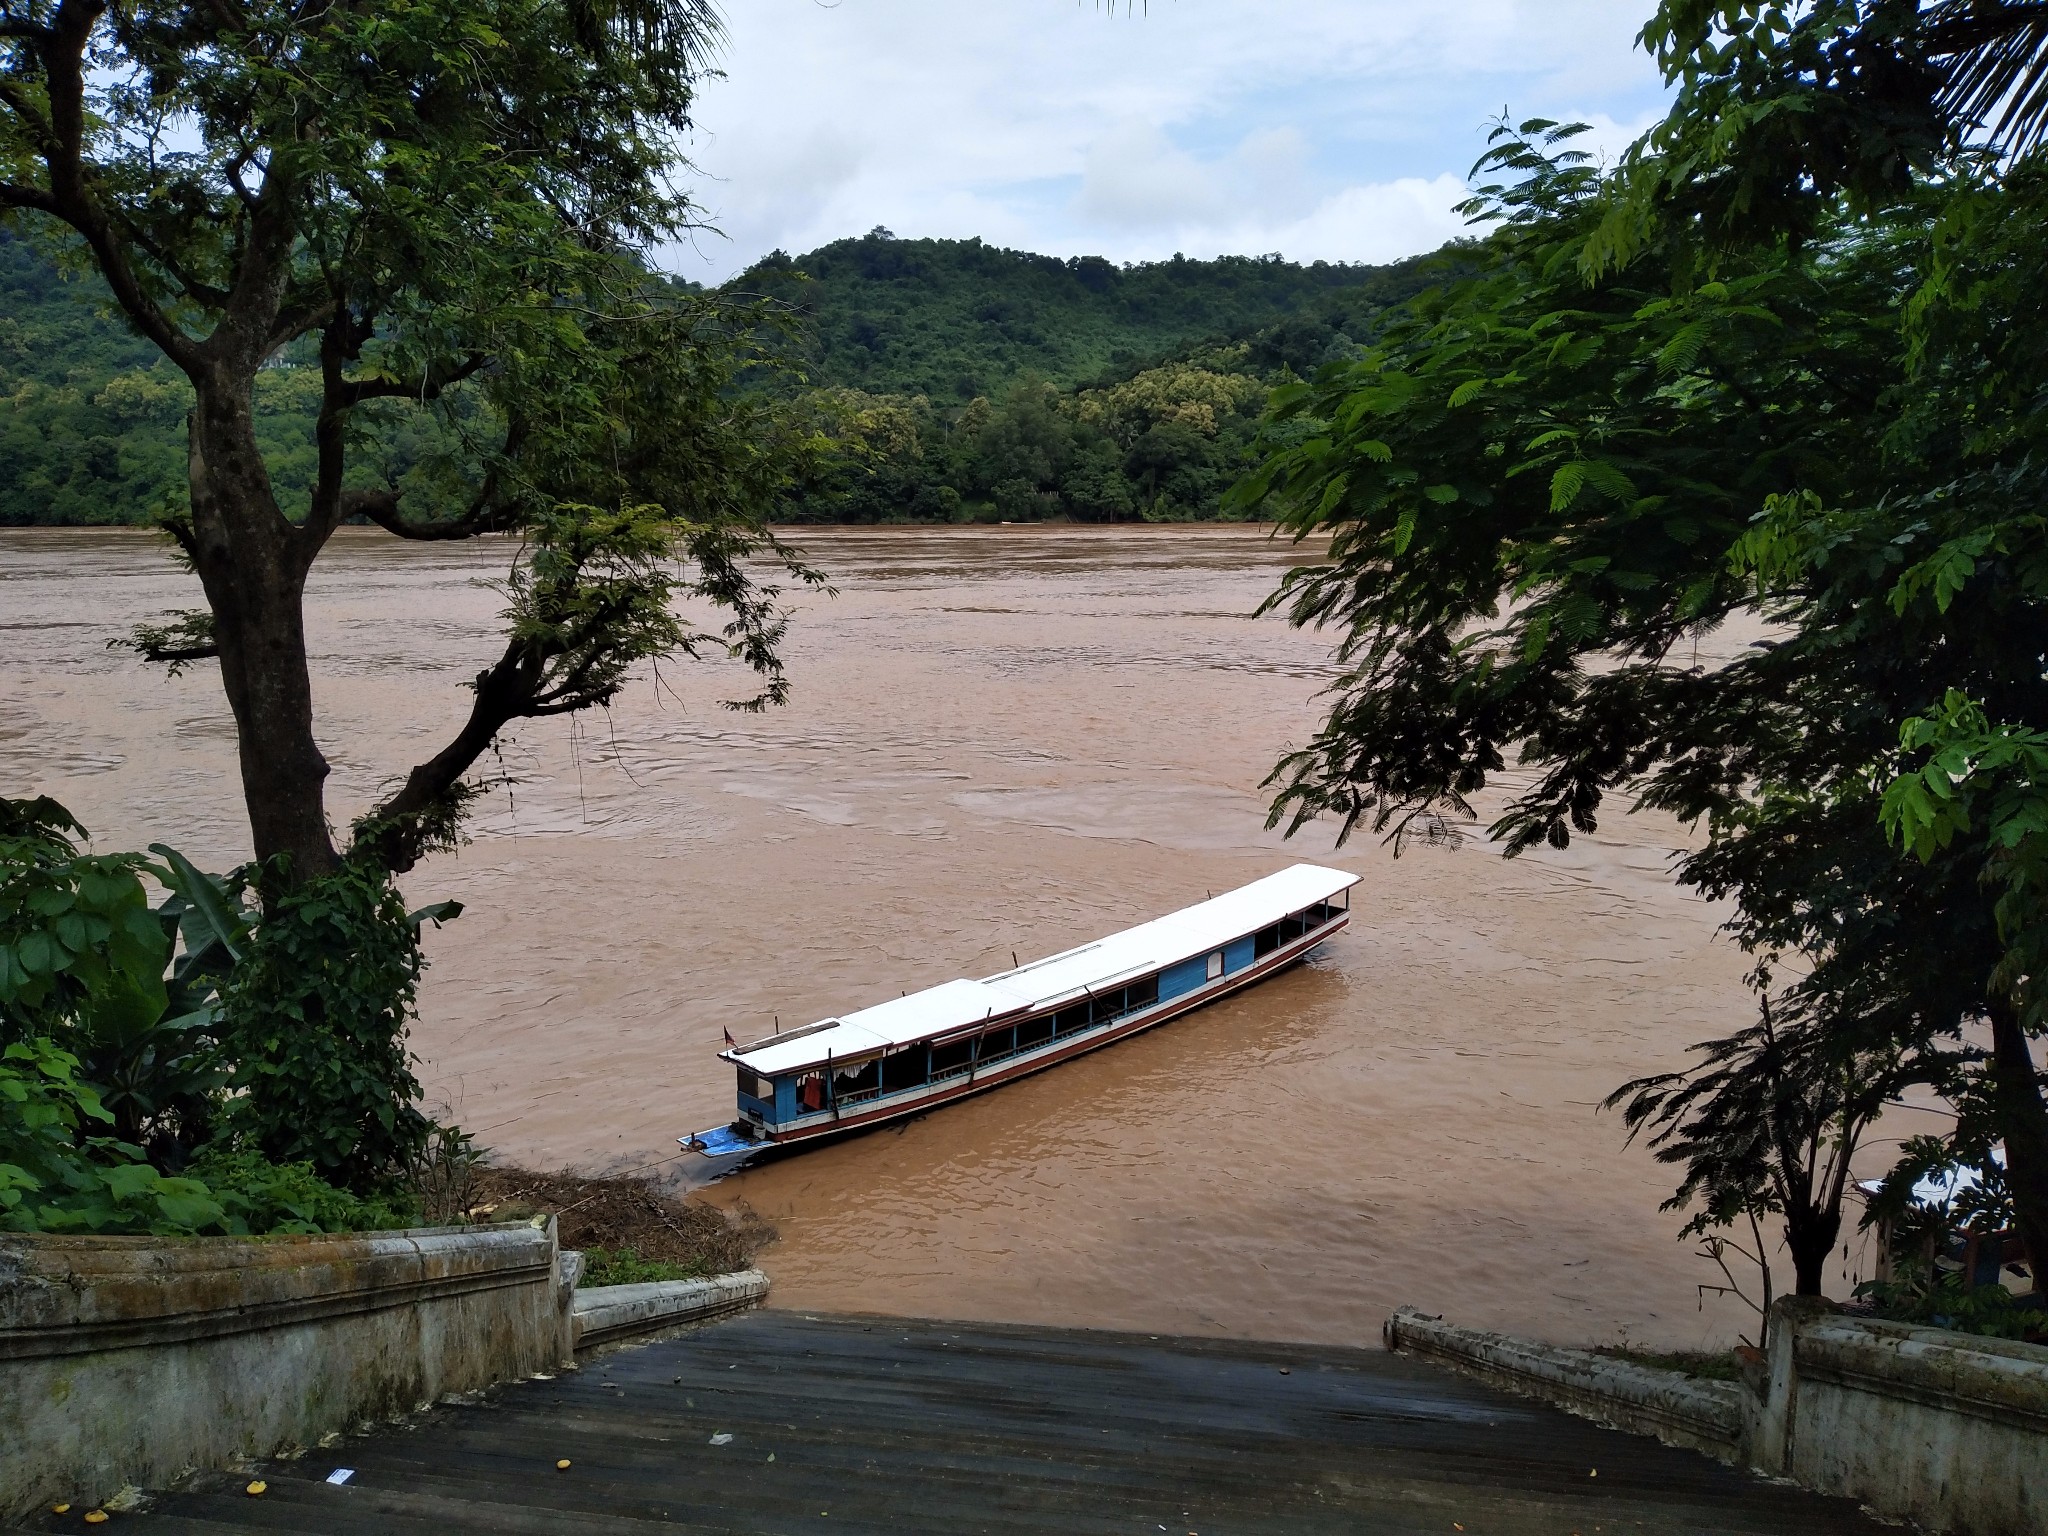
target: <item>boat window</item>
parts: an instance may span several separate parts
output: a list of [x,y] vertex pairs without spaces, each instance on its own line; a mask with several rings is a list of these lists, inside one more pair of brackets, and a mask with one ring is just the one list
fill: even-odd
[[1029,1050],[1050,1040],[1054,1032],[1054,1018],[1050,1014],[1025,1021],[1017,1027],[1017,1048],[1021,1051]]
[[1281,942],[1281,925],[1277,924],[1261,930],[1254,936],[1254,958],[1261,958],[1276,951]]
[[1076,1032],[1087,1027],[1090,1017],[1089,1002],[1083,1001],[1060,1010],[1056,1016],[1056,1032],[1062,1036]]
[[928,1050],[921,1042],[894,1052],[883,1058],[881,1072],[881,1087],[885,1094],[922,1086],[928,1081]]
[[1159,977],[1155,974],[1130,983],[1126,989],[1127,1011],[1135,1011],[1153,1006],[1159,1000]]
[[875,1097],[880,1087],[880,1058],[874,1058],[852,1068],[834,1068],[833,1098],[841,1106]]
[[978,1060],[983,1066],[1000,1059],[1005,1059],[1015,1052],[1015,1030],[1013,1026],[1005,1026],[999,1029],[988,1031],[982,1038]]
[[828,1107],[825,1079],[823,1072],[813,1072],[799,1078],[797,1086],[797,1098],[800,1108],[805,1112],[821,1111]]
[[930,1050],[930,1076],[933,1081],[967,1072],[974,1048],[974,1038],[970,1037],[932,1046]]
[[1096,1016],[1098,1020],[1119,1019],[1133,1010],[1129,989],[1120,987],[1096,994],[1098,999]]
[[1206,973],[1207,979],[1214,980],[1223,976],[1225,965],[1224,953],[1220,950],[1210,954],[1207,959]]
[[741,1067],[738,1072],[738,1089],[741,1094],[772,1105],[775,1100],[775,1089],[773,1081],[758,1075],[749,1069]]

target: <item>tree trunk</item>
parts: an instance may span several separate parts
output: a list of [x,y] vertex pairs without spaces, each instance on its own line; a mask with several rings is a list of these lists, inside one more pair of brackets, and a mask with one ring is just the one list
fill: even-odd
[[1826,1263],[1832,1248],[1831,1244],[1814,1249],[1809,1244],[1795,1248],[1792,1254],[1795,1274],[1794,1294],[1803,1297],[1817,1297],[1823,1295],[1823,1281]]
[[2044,1101],[2025,1030],[2017,1009],[2004,997],[1994,997],[1989,1010],[1992,1024],[1994,1101],[2006,1151],[2006,1180],[2015,1210],[2015,1224],[2024,1248],[2036,1291],[2048,1296],[2048,1176],[2048,1103]]
[[1838,1206],[1834,1213],[1814,1212],[1796,1223],[1788,1219],[1786,1228],[1787,1246],[1794,1266],[1795,1282],[1793,1294],[1804,1297],[1823,1296],[1823,1282],[1826,1266],[1840,1231],[1840,1214]]
[[315,740],[303,618],[304,540],[278,507],[253,430],[253,372],[237,370],[197,383],[198,400],[188,423],[193,536],[190,551],[214,616],[223,685],[237,725],[241,777],[255,855],[262,862],[284,854],[292,884],[326,873],[337,863],[324,808],[324,781],[330,769]]

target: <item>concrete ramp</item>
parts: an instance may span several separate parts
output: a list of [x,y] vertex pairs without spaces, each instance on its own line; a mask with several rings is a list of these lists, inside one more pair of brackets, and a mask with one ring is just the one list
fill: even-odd
[[[553,1380],[526,1382],[232,1478],[213,1476],[120,1520],[133,1532],[311,1531],[343,1536],[475,1533],[645,1532],[1102,1533],[1468,1533],[1879,1533],[1854,1505],[1771,1484],[1692,1453],[1620,1433],[1381,1350],[1357,1350],[756,1311],[662,1342],[618,1349]],[[80,1529],[77,1510],[36,1528]],[[240,1491],[252,1476],[269,1485],[260,1498]]]

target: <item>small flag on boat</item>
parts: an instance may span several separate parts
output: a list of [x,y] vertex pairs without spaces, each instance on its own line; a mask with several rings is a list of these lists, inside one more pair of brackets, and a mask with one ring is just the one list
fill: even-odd
[[722,1032],[724,1037],[724,1041],[727,1047],[734,1047],[736,1042],[730,1031],[729,1027],[722,1027]]

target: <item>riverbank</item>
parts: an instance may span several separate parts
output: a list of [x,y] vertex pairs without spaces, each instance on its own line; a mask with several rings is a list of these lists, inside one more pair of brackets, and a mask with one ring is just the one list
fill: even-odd
[[715,1206],[665,1193],[653,1180],[636,1176],[595,1177],[565,1172],[548,1173],[502,1165],[486,1165],[475,1171],[475,1216],[497,1222],[554,1216],[561,1247],[585,1254],[581,1285],[592,1286],[693,1278],[745,1270],[776,1234],[744,1205]]

